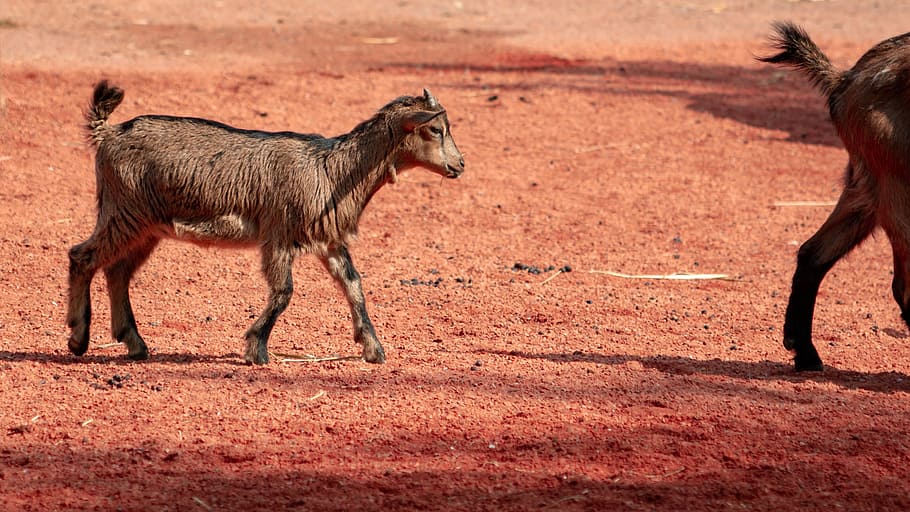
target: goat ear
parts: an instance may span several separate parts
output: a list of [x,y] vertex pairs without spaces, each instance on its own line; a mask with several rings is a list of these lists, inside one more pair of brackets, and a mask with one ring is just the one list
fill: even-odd
[[424,88],[423,92],[425,101],[426,100],[428,108],[433,109],[439,109],[440,106],[436,98],[432,95],[428,89]]
[[414,131],[418,127],[432,120],[444,112],[445,111],[430,112],[432,111],[415,111],[405,115],[402,120],[402,127],[404,131],[409,133]]

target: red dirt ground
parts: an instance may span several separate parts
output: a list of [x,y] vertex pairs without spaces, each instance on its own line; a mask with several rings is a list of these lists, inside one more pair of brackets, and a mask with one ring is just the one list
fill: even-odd
[[[816,342],[828,369],[822,374],[794,374],[779,334],[797,247],[824,221],[830,206],[775,206],[776,201],[830,201],[836,198],[846,155],[827,121],[823,102],[800,75],[757,64],[773,19],[801,22],[838,65],[849,66],[875,42],[907,30],[910,6],[904,1],[563,1],[343,2],[218,1],[46,2],[6,0],[0,13],[3,130],[0,136],[0,298],[0,509],[18,510],[910,510],[910,358],[906,329],[890,296],[890,249],[882,236],[871,240],[835,268],[822,286],[816,318]],[[127,97],[112,121],[147,113],[202,116],[249,128],[342,134],[395,96],[430,88],[447,108],[468,168],[462,179],[448,182],[416,169],[379,193],[365,215],[353,252],[389,362],[380,366],[351,361],[244,366],[242,333],[266,301],[256,253],[164,243],[133,283],[133,304],[152,359],[129,363],[122,347],[107,347],[109,314],[103,278],[94,281],[93,348],[81,359],[67,353],[64,319],[68,247],[88,237],[94,224],[93,163],[80,129],[91,85],[104,76],[125,88]],[[279,354],[355,355],[346,303],[317,262],[304,256],[295,266],[295,297],[273,332],[270,348]],[[728,273],[735,281],[632,280],[595,272],[606,270],[635,274]],[[540,275],[514,269],[516,262],[544,269]]]

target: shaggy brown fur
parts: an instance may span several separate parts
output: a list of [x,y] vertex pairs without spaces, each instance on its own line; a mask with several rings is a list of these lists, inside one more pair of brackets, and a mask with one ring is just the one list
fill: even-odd
[[396,179],[396,172],[420,165],[451,179],[463,174],[464,161],[451,135],[445,110],[428,91],[417,97],[396,98],[350,132],[333,138],[289,132],[274,133],[239,129],[205,119],[150,115],[138,117],[117,125],[106,122],[123,98],[123,91],[103,81],[95,87],[92,102],[85,114],[90,139],[96,148],[97,223],[92,237],[70,249],[68,324],[72,330],[68,345],[73,354],[83,355],[88,348],[91,313],[89,285],[98,268],[105,271],[112,310],[112,336],[126,344],[130,359],[147,359],[148,349],[137,331],[128,293],[130,279],[163,238],[175,238],[203,245],[259,247],[269,291],[268,305],[246,334],[246,361],[256,364],[268,363],[267,340],[276,319],[287,306],[292,294],[291,266],[297,252],[315,253],[344,291],[352,310],[355,340],[363,345],[363,358],[380,364],[386,358],[366,311],[359,275],[353,265],[347,248],[366,204],[383,185]]
[[796,370],[822,370],[822,362],[811,340],[813,310],[821,281],[834,264],[863,240],[879,225],[883,227],[892,245],[894,261],[893,295],[901,309],[904,320],[910,324],[910,33],[886,40],[873,47],[849,70],[837,70],[801,28],[791,23],[777,23],[773,43],[780,53],[759,60],[787,65],[802,70],[825,95],[832,121],[849,154],[844,190],[835,208],[821,228],[800,248],[784,325],[784,346],[794,352]]

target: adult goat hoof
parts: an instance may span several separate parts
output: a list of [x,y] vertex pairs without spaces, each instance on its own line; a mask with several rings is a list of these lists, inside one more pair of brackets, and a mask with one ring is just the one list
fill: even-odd
[[68,341],[68,347],[71,353],[77,356],[82,356],[87,352],[89,344],[87,339],[82,341],[71,335]]
[[794,358],[794,369],[798,372],[820,372],[824,370],[824,367],[820,359],[816,354],[814,357],[810,356],[802,356],[798,354]]
[[126,356],[131,360],[136,361],[145,360],[149,359],[149,354],[147,349],[143,348],[142,350],[138,350],[135,352],[129,352]]
[[783,341],[783,345],[786,350],[793,350],[796,345],[796,341],[789,337],[785,337]]

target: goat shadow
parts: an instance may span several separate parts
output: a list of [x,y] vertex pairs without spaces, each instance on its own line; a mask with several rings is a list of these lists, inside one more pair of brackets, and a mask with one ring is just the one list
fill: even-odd
[[[603,94],[623,96],[660,96],[677,98],[687,102],[688,109],[764,129],[785,131],[788,135],[786,141],[835,147],[843,147],[829,119],[824,99],[800,73],[771,66],[758,67],[670,61],[624,61],[607,58],[599,60],[573,60],[547,55],[528,54],[508,57],[507,62],[495,62],[496,55],[459,62],[389,62],[384,67],[412,70],[425,69],[449,72],[466,72],[473,79],[447,85],[453,88],[482,91],[498,91],[499,101],[503,101],[502,91],[521,93],[521,101],[533,103],[533,93],[538,90],[560,89],[589,94]],[[522,80],[496,81],[496,74],[521,74]],[[492,77],[485,81],[484,75]]]
[[648,368],[675,375],[713,375],[746,380],[775,380],[791,382],[802,382],[806,381],[834,383],[846,389],[860,389],[881,393],[910,392],[910,376],[900,372],[888,372],[868,373],[849,370],[842,370],[826,365],[824,372],[795,372],[791,364],[770,361],[752,362],[720,359],[704,360],[675,356],[663,356],[609,355],[594,353],[575,352],[570,354],[560,353],[531,353],[519,351],[480,351],[483,353],[498,356],[517,357],[550,361],[556,363],[592,363],[604,365],[621,365],[631,362],[637,362]]
[[34,362],[67,365],[111,364],[119,366],[129,366],[146,362],[185,365],[191,365],[199,363],[219,363],[237,366],[248,366],[243,360],[239,353],[230,353],[219,355],[176,353],[152,353],[148,361],[134,361],[127,358],[125,353],[95,354],[90,353],[82,356],[76,356],[64,351],[46,352],[16,352],[5,350],[0,350],[0,361],[13,362]]

